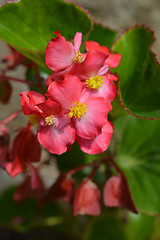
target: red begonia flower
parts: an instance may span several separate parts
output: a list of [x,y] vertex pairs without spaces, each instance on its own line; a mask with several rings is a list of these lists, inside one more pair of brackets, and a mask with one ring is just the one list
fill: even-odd
[[29,124],[27,127],[20,128],[19,131],[18,135],[15,138],[12,145],[11,151],[9,156],[10,162],[7,162],[5,165],[7,172],[13,177],[14,177],[21,172],[29,171],[28,170],[28,169],[31,165],[32,162],[36,162],[40,161],[41,151],[41,149],[36,137],[31,130],[31,128]]
[[79,214],[83,215],[84,214],[92,215],[96,216],[100,214],[101,209],[100,196],[100,192],[97,186],[90,180],[86,179],[79,185],[75,194],[73,206],[74,215],[76,216]]
[[9,141],[10,141],[8,128],[5,125],[1,124],[0,125],[0,166],[2,166],[3,167],[6,162],[7,158],[9,145]]
[[41,206],[46,203],[50,201],[56,200],[60,200],[64,201],[68,203],[72,203],[75,190],[75,183],[74,179],[69,176],[65,174],[61,174],[51,188],[49,189],[47,194],[44,199],[42,199],[39,205]]
[[103,152],[106,151],[110,143],[110,141],[112,137],[113,131],[113,127],[112,125],[108,120],[102,129],[102,133],[97,136],[96,138],[92,139],[85,139],[78,136],[77,135],[76,140],[79,145],[81,150],[86,153],[89,154],[98,154]]
[[116,68],[120,63],[121,58],[121,54],[117,53],[119,54],[112,54],[110,53],[108,48],[100,45],[98,42],[92,41],[87,41],[86,43],[86,47],[87,51],[93,50],[97,50],[109,55],[104,64],[110,67],[111,68]]
[[66,73],[70,71],[75,62],[80,62],[83,60],[83,56],[80,52],[79,49],[81,44],[82,34],[78,32],[76,34],[74,38],[74,47],[71,42],[65,40],[65,38],[61,35],[59,31],[57,31],[53,33],[57,35],[58,36],[52,39],[51,39],[46,48],[46,53],[45,60],[48,67],[54,71],[66,71]]
[[139,213],[138,212],[134,204],[129,188],[126,177],[122,175],[120,176],[113,176],[109,178],[104,187],[104,204],[109,207],[122,207],[127,209],[135,213]]
[[44,96],[40,94],[36,96],[35,92],[31,91],[29,92],[25,92],[20,94],[21,96],[21,101],[22,107],[24,114],[29,115],[30,122],[34,124],[39,123],[37,135],[39,143],[43,145],[49,152],[57,154],[61,154],[67,151],[68,147],[68,146],[72,145],[75,140],[75,129],[70,119],[67,119],[61,111],[61,105],[58,103],[50,99],[44,100]]
[[75,76],[65,77],[64,81],[56,81],[50,84],[46,96],[51,99],[58,102],[62,105],[63,110],[68,118],[73,120],[75,125],[76,132],[80,137],[88,139],[92,139],[101,133],[102,128],[107,121],[107,115],[110,110],[108,105],[102,97],[96,98],[90,95],[88,91],[84,88],[83,83]]

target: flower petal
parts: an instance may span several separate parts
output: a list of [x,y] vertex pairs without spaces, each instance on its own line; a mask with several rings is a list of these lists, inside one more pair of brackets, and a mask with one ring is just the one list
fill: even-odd
[[19,94],[21,97],[21,103],[22,109],[25,115],[34,114],[34,113],[38,113],[40,112],[38,108],[37,109],[36,105],[41,103],[45,101],[45,97],[41,94],[37,92],[33,91],[25,91],[27,92],[23,92]]
[[93,139],[94,138],[101,133],[102,128],[106,122],[107,121],[108,107],[104,99],[102,98],[94,98],[88,97],[84,102],[84,103],[87,107],[87,111],[84,115],[84,116],[79,119],[75,119],[75,124],[77,135],[78,135],[83,138],[89,139]]
[[81,150],[86,153],[89,154],[97,154],[102,153],[107,150],[108,147],[111,139],[112,138],[113,128],[112,124],[108,121],[107,122],[102,129],[102,133],[95,138],[96,139],[85,139],[78,136],[77,135],[76,140],[79,145]]
[[97,75],[98,72],[102,66],[108,56],[108,55],[105,54],[99,51],[93,50],[92,50],[88,52],[87,53],[85,60],[81,63],[76,63],[73,67],[71,71],[71,73],[80,77],[81,75],[86,77],[87,78],[93,77]]
[[87,51],[96,50],[103,52],[107,54],[109,54],[109,49],[107,47],[101,46],[98,42],[92,41],[88,41],[84,44],[86,44],[86,47]]
[[37,105],[39,109],[41,109],[43,113],[44,114],[40,114],[44,117],[51,115],[56,115],[60,113],[61,109],[61,105],[58,103],[50,99],[47,99],[46,101],[42,103]]
[[63,80],[65,81],[56,81],[50,84],[50,85],[46,94],[47,97],[50,98],[55,101],[59,102],[62,106],[63,108],[68,109],[73,106],[76,101],[79,101],[80,95],[83,87],[83,83],[80,81],[78,77],[74,76],[70,77],[67,77]]
[[106,60],[104,64],[109,66],[110,68],[114,68],[118,67],[118,66],[120,63],[121,58],[121,54],[110,54],[108,58]]
[[72,61],[75,55],[74,48],[71,42],[65,40],[65,38],[59,33],[55,32],[56,35],[59,35],[55,38],[51,39],[47,46],[46,50],[46,54],[45,59],[47,66],[54,71],[59,71],[64,69],[68,67],[73,64],[73,61]]
[[81,45],[82,37],[82,33],[81,32],[77,32],[75,35],[74,40],[74,47],[75,51],[78,51]]
[[40,124],[37,134],[38,140],[43,146],[45,148],[51,153],[57,154],[59,155],[67,151],[67,147],[68,145],[72,145],[75,140],[75,129],[72,123],[68,124],[64,127],[60,129],[58,129],[55,125],[55,124],[48,126],[41,126]]

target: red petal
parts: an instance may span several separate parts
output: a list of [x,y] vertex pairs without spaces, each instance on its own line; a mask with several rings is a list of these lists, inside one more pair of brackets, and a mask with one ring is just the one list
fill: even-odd
[[12,92],[12,88],[11,84],[7,81],[5,80],[1,80],[0,83],[0,101],[5,104],[9,102]]

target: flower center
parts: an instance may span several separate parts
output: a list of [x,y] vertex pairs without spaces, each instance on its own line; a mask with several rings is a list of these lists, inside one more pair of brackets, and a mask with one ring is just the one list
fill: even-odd
[[39,122],[40,118],[40,116],[35,114],[30,114],[29,116],[28,114],[29,122],[29,123],[33,124],[31,125],[33,126]]
[[52,115],[51,115],[47,117],[46,116],[45,121],[46,125],[50,125],[49,126],[53,124],[55,121],[55,117]]
[[73,62],[77,63],[81,63],[83,59],[83,57],[80,51],[76,51],[75,57],[73,58]]
[[99,90],[100,87],[102,87],[102,83],[105,83],[103,79],[104,79],[104,76],[94,76],[96,77],[91,77],[85,81],[87,82],[85,83],[87,87],[91,89],[95,89]]
[[76,104],[71,108],[70,109],[69,116],[68,114],[69,118],[70,118],[74,117],[79,119],[79,118],[83,117],[83,115],[87,112],[86,108],[87,110],[87,106],[83,103],[81,103],[78,101],[74,103]]

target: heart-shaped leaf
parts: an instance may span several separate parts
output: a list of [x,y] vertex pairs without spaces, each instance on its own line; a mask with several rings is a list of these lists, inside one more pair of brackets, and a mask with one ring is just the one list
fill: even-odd
[[113,46],[112,50],[116,51],[122,54],[121,62],[119,66],[116,70],[120,74],[119,94],[123,104],[126,109],[133,114],[139,117],[148,118],[159,118],[160,116],[160,66],[156,59],[155,60],[155,55],[151,52],[150,47],[154,40],[153,33],[148,29],[143,26],[138,26],[140,27],[135,27],[123,33]]
[[115,122],[115,129],[117,128],[116,126],[121,126],[120,134],[122,137],[119,142],[118,147],[118,152],[116,158],[117,162],[127,178],[133,200],[138,210],[150,214],[154,215],[160,213],[160,175],[160,125],[160,120],[156,120],[152,121],[148,120],[143,120],[136,118],[132,116],[127,116],[127,118],[121,118],[121,125],[120,121]]
[[46,0],[48,1],[40,0],[22,0],[15,2],[10,2],[0,8],[0,38],[6,42],[11,45],[24,55],[32,60],[36,62],[43,67],[46,67],[44,59],[45,49],[47,44],[54,36],[53,32],[59,30],[60,30],[62,35],[68,40],[73,38],[76,32],[82,32],[83,35],[87,34],[92,28],[92,20],[88,13],[81,8],[71,3],[61,0]]

